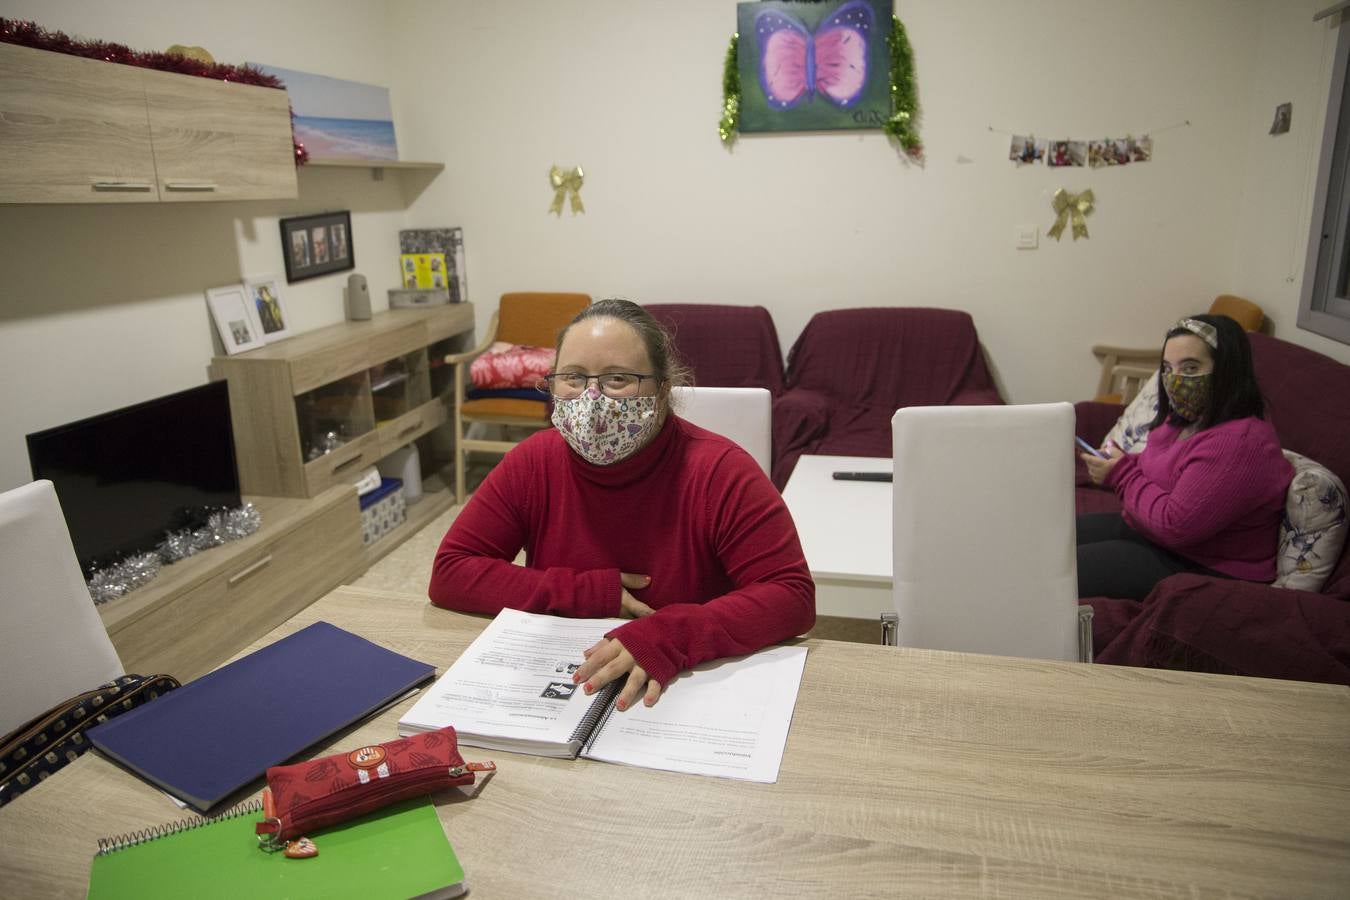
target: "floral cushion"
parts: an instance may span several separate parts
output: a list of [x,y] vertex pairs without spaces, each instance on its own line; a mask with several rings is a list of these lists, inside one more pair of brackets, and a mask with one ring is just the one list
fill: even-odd
[[472,382],[475,389],[533,389],[544,375],[551,371],[556,357],[555,349],[496,342],[485,352],[472,361],[470,372]]
[[1291,451],[1284,451],[1284,455],[1294,467],[1295,474],[1290,486],[1280,528],[1275,587],[1319,592],[1339,560],[1350,526],[1347,522],[1347,493],[1344,485],[1336,475],[1315,461]]
[[1146,445],[1148,429],[1157,413],[1158,405],[1158,376],[1155,374],[1143,385],[1106,437],[1106,441],[1112,441],[1124,451],[1133,454],[1141,453]]

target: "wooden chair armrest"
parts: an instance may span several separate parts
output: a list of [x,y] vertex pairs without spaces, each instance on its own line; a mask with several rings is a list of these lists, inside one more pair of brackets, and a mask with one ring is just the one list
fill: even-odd
[[496,340],[499,322],[498,318],[499,314],[495,311],[492,316],[484,339],[476,346],[470,350],[457,353],[447,354],[444,358],[445,363],[451,365],[458,365],[470,361],[485,352]]

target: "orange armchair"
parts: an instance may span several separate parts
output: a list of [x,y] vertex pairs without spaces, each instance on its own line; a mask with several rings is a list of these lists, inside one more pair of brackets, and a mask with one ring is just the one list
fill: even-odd
[[474,423],[541,429],[549,426],[548,398],[541,393],[535,398],[504,396],[485,396],[469,400],[471,385],[469,368],[473,360],[498,341],[527,346],[554,347],[559,332],[592,301],[589,295],[580,293],[504,293],[482,341],[471,350],[445,356],[445,363],[454,366],[455,487],[457,504],[464,503],[466,454],[472,450],[504,454],[517,445],[517,441],[466,437],[467,427]]

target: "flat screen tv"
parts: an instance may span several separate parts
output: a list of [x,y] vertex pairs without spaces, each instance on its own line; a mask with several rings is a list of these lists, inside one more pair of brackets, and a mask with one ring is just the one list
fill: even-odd
[[226,381],[218,381],[28,435],[27,444],[34,479],[52,480],[80,563],[87,578],[91,572],[133,554],[153,550],[170,531],[201,527],[213,509],[238,506],[241,501]]

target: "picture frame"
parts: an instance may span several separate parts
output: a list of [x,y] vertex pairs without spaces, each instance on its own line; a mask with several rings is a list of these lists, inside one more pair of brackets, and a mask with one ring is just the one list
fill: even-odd
[[207,289],[206,296],[217,331],[227,355],[233,355],[262,347],[265,343],[262,326],[248,292],[243,283]]
[[354,269],[354,247],[352,241],[350,210],[280,219],[282,249],[287,283],[292,283],[332,273]]
[[736,68],[741,89],[737,130],[743,134],[882,129],[891,114],[890,52],[887,40],[894,10],[894,0],[825,0],[821,2],[798,2],[794,0],[753,0],[737,3]]
[[263,342],[272,343],[291,336],[290,320],[283,303],[280,276],[268,275],[244,280],[244,284],[249,302],[260,326]]

